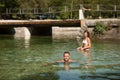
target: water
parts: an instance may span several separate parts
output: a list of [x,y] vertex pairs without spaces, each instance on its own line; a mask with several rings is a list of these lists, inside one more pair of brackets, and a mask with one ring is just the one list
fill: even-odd
[[[120,78],[120,44],[119,40],[114,41],[112,40],[96,41],[92,41],[92,47],[90,51],[91,52],[91,56],[87,57],[84,56],[84,53],[80,53],[76,51],[76,49],[78,46],[76,40],[61,40],[53,41],[51,37],[40,37],[35,36],[30,39],[31,40],[26,40],[26,41],[22,39],[15,39],[11,36],[0,36],[0,80],[119,80]],[[75,60],[78,60],[78,62],[72,63],[65,65],[63,64],[65,63],[51,63],[61,59],[64,51],[69,51],[71,54],[71,58]]]

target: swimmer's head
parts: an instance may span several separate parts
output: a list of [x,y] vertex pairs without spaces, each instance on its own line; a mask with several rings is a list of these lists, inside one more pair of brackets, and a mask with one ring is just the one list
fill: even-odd
[[90,37],[90,33],[86,30],[84,32],[84,37]]
[[66,51],[66,53],[65,51],[63,55],[64,59],[65,62],[69,62],[70,58],[70,53]]

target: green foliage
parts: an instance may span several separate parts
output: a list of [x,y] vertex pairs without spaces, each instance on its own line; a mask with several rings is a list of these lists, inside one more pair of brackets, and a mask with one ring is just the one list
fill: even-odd
[[[48,13],[50,8],[51,9],[51,13],[52,12],[60,15],[56,15],[61,19],[71,18],[75,18],[77,19],[79,15],[78,16],[78,11],[80,7],[80,4],[83,4],[85,8],[89,8],[93,11],[89,12],[90,11],[85,11],[85,13],[84,13],[86,18],[91,16],[93,18],[97,18],[99,17],[101,12],[96,12],[96,8],[97,10],[96,6],[97,4],[110,5],[120,5],[120,0],[103,0],[105,1],[101,0],[0,0],[0,13],[6,13],[6,9],[9,8],[14,9],[18,8],[16,9],[28,9],[39,8],[39,11],[42,13]],[[113,16],[113,12],[112,15],[108,12],[108,14],[104,13],[102,14],[107,14],[102,16],[106,16],[107,15],[108,17],[111,16],[109,17]],[[29,17],[34,15],[35,14],[29,15],[30,14],[26,14],[23,16],[27,16]],[[103,8],[108,9],[109,9],[110,6],[105,6],[107,7],[102,6]],[[62,12],[65,11],[65,7],[64,6],[68,7],[66,8],[67,10],[66,12]],[[115,7],[119,10],[119,6]],[[112,8],[113,10],[113,6],[111,6]],[[63,7],[62,9],[59,7]],[[6,17],[6,15],[4,15],[4,17]],[[117,13],[118,15],[120,14],[118,13]],[[1,16],[3,16],[3,15],[0,15]],[[33,12],[32,10],[31,12]],[[91,5],[88,5],[89,4]],[[71,11],[72,10],[74,11]]]
[[5,5],[0,3],[0,8],[5,7],[3,6]]
[[101,22],[97,22],[96,25],[93,30],[95,36],[99,36],[103,35],[106,30],[106,29],[105,25]]

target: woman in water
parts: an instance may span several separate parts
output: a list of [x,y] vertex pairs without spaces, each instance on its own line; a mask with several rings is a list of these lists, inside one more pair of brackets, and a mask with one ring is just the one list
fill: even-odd
[[77,50],[85,53],[86,56],[89,56],[90,55],[89,50],[90,47],[91,49],[91,44],[90,35],[88,31],[84,31],[84,38],[82,42],[82,46],[78,47]]

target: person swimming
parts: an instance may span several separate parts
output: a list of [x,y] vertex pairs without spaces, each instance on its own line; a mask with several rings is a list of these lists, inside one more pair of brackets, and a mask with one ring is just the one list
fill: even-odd
[[70,57],[70,52],[66,51],[63,53],[63,58],[64,59],[60,60],[50,63],[48,63],[43,66],[45,66],[53,64],[62,64],[63,65],[65,70],[69,70],[70,66],[70,63],[73,62],[79,62],[76,60],[72,60]]
[[72,60],[70,57],[70,53],[67,51],[66,50],[63,54],[63,59],[59,61],[56,62],[78,62],[76,60]]
[[67,51],[66,50],[63,54],[63,59],[59,61],[57,61],[57,63],[60,62],[64,63],[64,68],[65,70],[69,70],[70,68],[70,63],[73,62],[79,62],[76,60],[72,60],[70,57],[70,53]]

